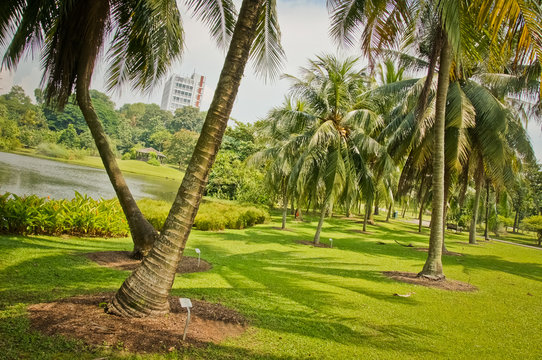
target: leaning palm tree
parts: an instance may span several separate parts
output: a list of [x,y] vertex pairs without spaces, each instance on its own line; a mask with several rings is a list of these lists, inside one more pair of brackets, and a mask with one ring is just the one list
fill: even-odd
[[[108,306],[108,312],[128,317],[140,317],[167,313],[169,309],[167,298],[174,281],[177,267],[180,261],[203,194],[209,172],[218,152],[246,65],[251,55],[256,62],[256,67],[264,74],[267,69],[269,74],[276,73],[283,55],[274,0],[243,0],[213,99],[208,112],[200,135],[177,195],[160,234],[149,254],[124,282]],[[190,3],[197,3],[196,8],[208,22],[212,29],[216,29],[216,19],[208,16],[209,5],[212,1],[194,1]]]
[[[435,116],[432,176],[433,186],[430,244],[427,261],[419,275],[436,280],[444,278],[441,261],[443,232],[445,161],[444,151],[445,135],[445,108],[452,63],[457,63],[459,54],[466,54],[473,59],[480,59],[479,52],[480,36],[482,28],[494,41],[502,33],[501,41],[489,42],[490,55],[490,63],[496,66],[500,63],[500,54],[498,50],[516,46],[519,62],[526,60],[534,53],[539,58],[542,54],[541,32],[539,24],[541,17],[540,10],[536,4],[519,0],[508,0],[496,2],[495,0],[480,0],[469,2],[450,0],[433,1],[383,0],[330,0],[328,3],[332,13],[332,33],[336,39],[349,45],[354,44],[358,28],[364,26],[361,39],[362,49],[371,56],[373,49],[395,47],[406,33],[406,40],[417,38],[416,20],[429,12],[436,15],[432,35],[427,85],[431,83],[431,78],[438,60],[438,76],[435,103]],[[422,113],[426,103],[424,94],[419,101],[418,115]]]
[[52,0],[39,2],[7,0],[0,3],[0,44],[5,46],[9,41],[2,63],[9,68],[15,67],[27,49],[41,47],[42,61],[44,73],[42,81],[46,86],[45,101],[60,111],[69,100],[71,93],[75,91],[75,97],[93,137],[107,173],[126,217],[134,244],[133,258],[141,258],[148,254],[158,234],[140,211],[119,168],[103,127],[92,105],[89,89],[95,65],[108,38],[112,37],[107,56],[111,60],[108,72],[108,87],[112,89],[128,82],[135,88],[148,90],[167,70],[170,64],[181,56],[183,41],[183,32],[176,3],[172,0],[126,1],[122,0],[78,1]]

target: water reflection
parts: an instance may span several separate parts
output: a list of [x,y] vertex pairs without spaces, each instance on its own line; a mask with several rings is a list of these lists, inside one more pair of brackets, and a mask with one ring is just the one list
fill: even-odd
[[[0,194],[7,192],[23,195],[35,194],[42,197],[49,196],[56,199],[67,198],[74,198],[74,190],[97,199],[101,197],[108,199],[116,196],[105,170],[75,165],[27,156],[0,152]],[[124,173],[126,180],[134,197],[138,199],[146,197],[164,200],[172,202],[181,181],[169,180],[162,178]]]

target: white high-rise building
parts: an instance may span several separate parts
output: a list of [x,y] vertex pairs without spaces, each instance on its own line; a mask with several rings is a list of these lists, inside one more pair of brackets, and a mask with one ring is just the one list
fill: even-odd
[[199,109],[202,99],[205,82],[205,76],[194,73],[189,77],[177,75],[172,75],[168,80],[165,85],[162,98],[161,109],[174,112],[178,108],[186,106],[191,106]]

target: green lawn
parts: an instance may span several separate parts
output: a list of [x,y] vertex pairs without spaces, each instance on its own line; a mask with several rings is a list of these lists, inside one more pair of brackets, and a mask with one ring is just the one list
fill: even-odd
[[[117,162],[122,172],[138,174],[139,175],[153,176],[176,180],[182,180],[184,173],[179,170],[178,167],[170,164],[164,164],[160,166],[154,166],[138,160],[125,160],[117,159]],[[24,155],[68,163],[78,165],[104,169],[101,157],[87,156],[83,159],[72,159],[70,160],[50,157],[37,154],[33,149],[19,149],[13,153]]]
[[[542,251],[493,242],[472,246],[466,245],[467,235],[447,234],[448,250],[464,253],[462,257],[445,256],[443,260],[446,274],[449,278],[472,283],[480,289],[474,293],[449,292],[396,282],[382,276],[380,271],[391,270],[416,272],[421,270],[426,254],[397,244],[393,240],[426,247],[427,236],[414,233],[416,225],[398,221],[369,227],[370,234],[355,233],[362,225],[350,220],[335,219],[327,220],[321,239],[334,238],[334,249],[318,248],[297,244],[296,240],[311,240],[317,219],[309,223],[287,224],[291,231],[274,230],[280,219],[274,216],[273,223],[242,230],[231,230],[215,233],[193,231],[185,254],[194,255],[194,247],[202,249],[202,257],[214,265],[210,272],[177,276],[172,294],[219,302],[236,309],[250,320],[251,328],[239,338],[178,354],[138,356],[106,350],[90,350],[77,342],[55,337],[45,337],[29,330],[25,310],[27,305],[73,295],[116,290],[129,273],[100,267],[80,255],[85,252],[104,250],[127,250],[131,247],[129,239],[92,239],[0,236],[0,359],[49,358],[53,359],[138,358],[253,359],[474,359],[542,359]],[[408,299],[392,295],[416,292]]]

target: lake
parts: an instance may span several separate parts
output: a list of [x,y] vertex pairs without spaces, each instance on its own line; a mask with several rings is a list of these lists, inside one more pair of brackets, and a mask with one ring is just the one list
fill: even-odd
[[[41,197],[50,197],[56,199],[70,199],[74,197],[75,191],[89,196],[95,199],[103,198],[108,199],[116,196],[105,170],[32,157],[8,153],[0,152],[0,194],[7,192],[19,195],[26,195],[35,194]],[[173,201],[181,181],[163,179],[165,178],[124,173],[125,179],[135,199],[149,198],[169,201]]]

